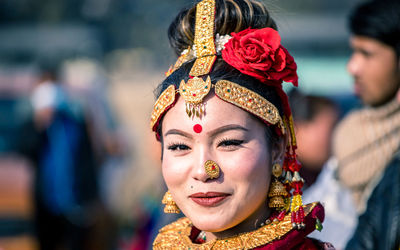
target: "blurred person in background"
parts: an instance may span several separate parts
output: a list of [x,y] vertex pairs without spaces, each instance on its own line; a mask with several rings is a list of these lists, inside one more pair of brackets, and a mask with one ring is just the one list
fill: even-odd
[[32,186],[34,169],[31,158],[38,141],[38,134],[34,126],[32,116],[32,110],[28,96],[29,92],[29,84],[35,81],[35,72],[23,67],[16,70],[12,66],[5,70],[1,64],[0,69],[0,248],[11,250],[36,250],[36,239],[33,234],[33,219]]
[[354,79],[354,92],[362,100],[364,107],[351,113],[339,124],[334,136],[334,154],[338,161],[338,178],[351,192],[357,210],[360,215],[355,232],[348,244],[346,249],[400,249],[400,154],[399,150],[400,138],[400,103],[399,99],[400,69],[400,0],[383,1],[368,1],[356,7],[350,15],[349,26],[352,34],[350,41],[353,52],[348,63],[348,70]]
[[298,158],[302,165],[302,169],[300,171],[301,176],[305,179],[305,189],[314,184],[325,163],[331,155],[331,142],[333,130],[339,118],[339,109],[335,102],[327,97],[304,94],[296,89],[292,89],[288,95],[295,122],[295,128],[298,146]]
[[344,112],[334,100],[328,97],[305,94],[293,88],[289,93],[289,99],[292,110],[295,123],[295,128],[298,146],[298,158],[302,165],[300,172],[305,180],[305,188],[303,191],[303,201],[306,203],[316,200],[320,200],[326,210],[325,214],[324,229],[320,232],[313,232],[311,236],[323,241],[331,242],[338,249],[343,249],[354,229],[356,212],[352,203],[350,192],[340,184],[334,175],[337,167],[336,161],[331,158],[332,154],[331,149],[333,132],[342,112]]
[[107,239],[108,245],[115,247],[119,225],[117,225],[116,220],[122,217],[119,213],[118,201],[121,189],[120,191],[118,187],[131,163],[129,158],[135,158],[128,152],[131,147],[127,142],[129,135],[128,131],[123,131],[116,117],[113,107],[109,101],[109,83],[107,74],[101,65],[93,59],[81,57],[76,57],[64,61],[62,68],[61,78],[73,100],[80,104],[84,111],[88,126],[89,138],[93,147],[94,156],[98,171],[98,176],[99,194],[101,202],[98,206],[101,212],[101,233],[103,239]]
[[87,121],[81,105],[70,98],[64,86],[59,80],[58,76],[59,68],[57,64],[45,63],[41,65],[41,76],[32,93],[31,100],[34,112],[34,120],[41,137],[37,150],[37,165],[35,189],[35,227],[40,249],[78,249],[96,249],[92,244],[91,238],[98,218],[98,198],[96,164],[87,127]]

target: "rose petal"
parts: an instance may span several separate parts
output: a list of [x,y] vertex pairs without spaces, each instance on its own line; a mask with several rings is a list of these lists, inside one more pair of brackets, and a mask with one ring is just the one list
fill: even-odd
[[243,73],[253,77],[269,85],[279,86],[283,81],[293,83],[296,87],[298,83],[298,77],[296,72],[297,66],[293,58],[284,47],[280,45],[281,39],[278,32],[272,28],[254,29],[250,29],[250,28],[239,32],[231,34],[232,38],[225,44],[225,49],[221,51],[223,59],[229,64]]

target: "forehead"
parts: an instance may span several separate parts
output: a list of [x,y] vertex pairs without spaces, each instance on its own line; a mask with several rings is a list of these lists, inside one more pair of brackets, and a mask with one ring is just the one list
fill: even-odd
[[176,103],[165,115],[162,124],[162,130],[164,131],[171,128],[177,128],[186,129],[191,128],[196,124],[201,124],[205,130],[211,130],[224,125],[235,124],[247,127],[255,127],[255,126],[263,128],[264,124],[262,122],[255,118],[247,112],[236,106],[220,99],[214,94],[210,94],[204,99],[203,103],[205,106],[205,113],[201,118],[195,117],[190,119],[186,112],[186,105],[184,99],[180,97]]
[[391,53],[395,54],[395,52],[393,48],[383,43],[376,39],[364,36],[361,36],[355,35],[350,38],[350,44],[353,48],[358,49],[368,50],[378,52],[387,53]]

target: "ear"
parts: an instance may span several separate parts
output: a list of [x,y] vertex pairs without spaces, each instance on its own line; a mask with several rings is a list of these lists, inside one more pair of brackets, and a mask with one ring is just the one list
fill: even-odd
[[272,163],[278,163],[283,164],[283,162],[286,150],[286,146],[288,141],[288,137],[286,136],[282,136],[275,140],[271,144],[272,149],[271,150],[271,159]]

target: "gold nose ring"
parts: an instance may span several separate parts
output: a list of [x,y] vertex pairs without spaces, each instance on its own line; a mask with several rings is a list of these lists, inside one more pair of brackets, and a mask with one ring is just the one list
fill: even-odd
[[211,160],[207,160],[204,165],[205,169],[206,172],[210,179],[214,179],[219,177],[220,173],[220,168],[217,163]]

